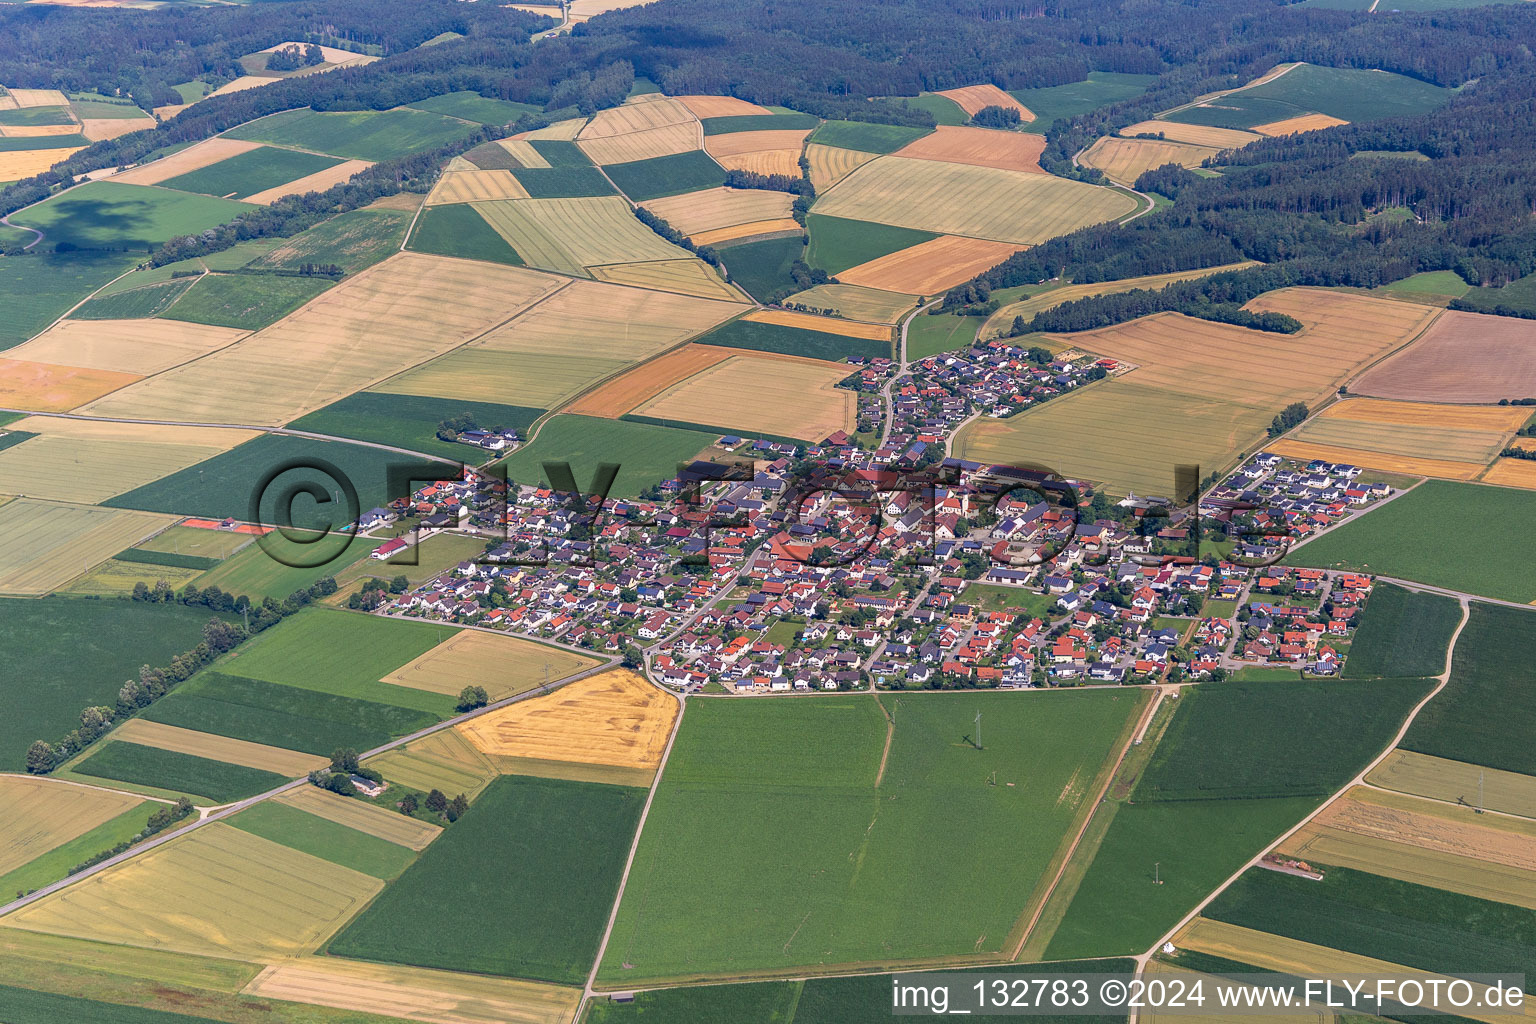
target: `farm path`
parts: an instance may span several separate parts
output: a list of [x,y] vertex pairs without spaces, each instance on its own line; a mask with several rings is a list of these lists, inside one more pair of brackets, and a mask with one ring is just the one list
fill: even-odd
[[[1461,618],[1448,646],[1444,668],[1436,678],[1436,686],[1413,708],[1389,743],[1371,762],[1313,811],[1244,864],[1155,942],[1150,949],[1137,958],[1138,970],[1144,969],[1147,960],[1249,869],[1258,865],[1267,854],[1278,847],[1316,818],[1341,795],[1357,786],[1365,784],[1365,776],[1378,767],[1399,745],[1423,708],[1441,692],[1449,681],[1457,643],[1470,618],[1470,600],[1465,596],[1459,599]],[[1136,1024],[1134,1016],[1130,1024]]]
[[11,777],[45,781],[57,784],[117,794],[126,794],[146,800],[169,805],[176,802],[165,798],[148,795],[101,785],[90,784],[74,780],[61,779],[50,776],[39,776],[21,772],[0,772],[0,777]]
[[[0,906],[1,917],[119,864],[146,853],[209,823],[222,820],[263,801],[309,784],[306,777],[292,780],[265,792],[231,803],[202,809],[196,820],[153,837],[124,852],[42,888],[26,896]],[[515,695],[398,738],[360,755],[365,760],[518,702],[547,694],[562,686],[614,668],[620,663],[620,658],[609,656],[600,664],[521,694]]]
[[22,225],[11,224],[9,220],[9,215],[0,218],[0,223],[10,228],[32,232],[36,236],[32,241],[23,247],[23,251],[30,250],[45,239],[45,233],[38,229]]

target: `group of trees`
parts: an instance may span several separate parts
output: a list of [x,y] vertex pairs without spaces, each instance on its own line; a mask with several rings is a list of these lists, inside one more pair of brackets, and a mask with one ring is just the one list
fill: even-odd
[[689,237],[679,231],[663,218],[642,206],[635,206],[632,211],[640,221],[661,237],[675,245],[692,253],[711,266],[722,267],[721,260],[716,250],[709,246],[696,246]]
[[313,43],[302,46],[296,43],[278,48],[270,53],[266,62],[266,69],[275,72],[287,72],[315,66],[325,62],[325,57],[321,48]]
[[441,790],[434,788],[428,793],[423,801],[419,801],[414,793],[407,793],[397,804],[398,809],[407,816],[416,816],[423,805],[427,811],[440,816],[450,823],[457,821],[468,810],[469,804],[466,795],[462,793],[449,800]]
[[1278,414],[1274,418],[1268,429],[1269,437],[1277,437],[1282,435],[1305,421],[1310,414],[1308,406],[1302,402],[1295,402],[1287,406]]

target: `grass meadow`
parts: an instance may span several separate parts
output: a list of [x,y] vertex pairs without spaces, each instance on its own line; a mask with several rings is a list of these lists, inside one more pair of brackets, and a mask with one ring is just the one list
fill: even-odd
[[702,150],[692,150],[682,153],[604,166],[604,172],[619,189],[636,202],[675,195],[724,185],[726,171]]
[[642,789],[506,775],[490,784],[465,815],[423,852],[418,860],[330,943],[329,952],[339,956],[580,985],[585,980],[606,923],[645,796]]
[[223,804],[248,797],[276,787],[287,781],[285,776],[262,770],[124,741],[114,741],[109,739],[72,767],[74,773],[188,794],[201,804]]
[[810,239],[805,258],[808,264],[834,275],[863,263],[938,237],[935,233],[907,228],[811,213],[806,217],[806,225]]
[[147,720],[213,734],[327,756],[340,746],[365,751],[434,723],[437,716],[429,712],[209,670],[197,675],[139,714]]
[[537,440],[513,453],[504,463],[510,479],[520,484],[546,483],[541,464],[546,461],[569,461],[578,484],[584,486],[594,479],[599,463],[619,463],[620,469],[609,496],[620,498],[635,497],[652,485],[675,476],[680,464],[686,464],[720,437],[719,433],[567,414],[554,417],[545,423]]
[[231,220],[252,207],[247,204],[153,187],[109,182],[89,182],[11,216],[12,222],[43,231],[47,239],[41,245],[52,248],[64,245],[86,250],[149,250],[176,236],[193,234]]
[[415,852],[406,847],[306,812],[290,805],[268,800],[255,805],[227,820],[232,826],[330,862],[385,880],[396,878],[416,859]]
[[1536,775],[1536,685],[1536,611],[1472,603],[1469,620],[1456,645],[1449,684],[1418,715],[1401,745],[1407,750],[1528,775]]
[[851,121],[832,120],[824,123],[813,132],[808,141],[812,143],[869,153],[884,154],[893,152],[929,133],[929,129]]
[[533,105],[489,98],[470,91],[461,91],[433,97],[409,104],[409,108],[490,125],[508,125],[524,114],[541,112],[543,108]]
[[1013,90],[1009,93],[1035,114],[1035,120],[1024,125],[1024,130],[1044,134],[1057,119],[1076,117],[1107,105],[1140,96],[1157,76],[1107,72],[1090,72],[1085,81],[1043,88]]
[[164,311],[187,291],[196,281],[190,277],[93,297],[72,313],[72,319],[132,319],[153,317]]
[[0,599],[0,661],[6,665],[7,714],[0,716],[0,771],[22,771],[27,747],[36,739],[55,741],[79,724],[79,714],[85,706],[112,705],[124,680],[136,675],[141,664],[164,665],[175,655],[194,647],[201,639],[201,629],[211,616],[207,610],[181,606],[62,598],[44,598],[40,600]]
[[969,347],[975,340],[977,332],[987,319],[979,316],[962,317],[949,314],[937,315],[919,314],[911,319],[907,333],[907,355],[909,359],[920,359],[943,352]]
[[264,145],[210,165],[160,182],[161,187],[221,197],[244,197],[253,195],[329,168],[341,162],[336,158]]
[[134,258],[120,253],[85,253],[55,254],[45,252],[0,258],[0,293],[5,296],[5,316],[0,318],[0,351],[19,345],[41,331],[56,319],[91,293],[133,266]]
[[450,204],[430,207],[422,212],[411,235],[408,247],[413,251],[522,266],[523,260],[507,241],[487,223],[471,204]]
[[777,324],[736,319],[695,340],[700,344],[778,353],[830,361],[840,361],[856,355],[867,358],[890,357],[890,342],[857,338]]
[[219,1024],[214,1019],[133,1006],[104,1002],[73,996],[20,988],[0,984],[0,1013],[9,1024],[59,1024],[64,1021],[89,1021],[93,1024]]
[[272,143],[344,158],[380,161],[435,148],[466,136],[473,129],[461,121],[423,110],[403,109],[375,111],[320,112],[304,109],[273,114],[241,126],[227,133],[227,137],[251,141]]
[[790,236],[731,245],[718,250],[728,267],[732,281],[760,301],[765,301],[776,292],[793,289],[795,284],[790,274],[793,263],[801,257],[805,247],[802,235]]
[[1289,554],[1288,564],[1358,570],[1521,603],[1536,600],[1536,551],[1526,540],[1525,524],[1536,521],[1536,492],[1446,481],[1431,480]]
[[338,575],[368,555],[377,545],[377,541],[348,534],[333,535],[319,542],[324,545],[324,564],[307,567],[290,565],[286,562],[323,561],[318,557],[313,557],[305,545],[286,540],[281,533],[272,533],[259,543],[251,543],[215,568],[209,570],[194,581],[201,588],[216,586],[232,594],[249,596],[254,602],[269,597],[280,600],[324,577]]
[[269,251],[250,261],[249,268],[260,270],[299,270],[304,263],[340,265],[347,274],[354,274],[393,255],[398,249],[413,216],[409,211],[385,209],[360,209],[336,216],[282,241]]
[[1446,652],[1462,613],[1455,598],[1413,591],[1380,582],[1374,588],[1364,610],[1343,671],[1344,677],[1422,677],[1439,675],[1444,669]]
[[1536,913],[1521,908],[1348,869],[1330,868],[1321,882],[1252,868],[1204,910],[1205,917],[1431,972],[1457,975],[1516,973],[1536,976]]
[[[600,974],[610,984],[840,964],[876,964],[918,958],[996,953],[1005,943],[1070,825],[1085,809],[1101,766],[1117,745],[1138,704],[1139,693],[1085,693],[1020,699],[992,694],[915,694],[883,700],[896,723],[887,756],[887,719],[875,697],[864,695],[782,702],[703,702],[690,706],[657,792]],[[984,713],[982,747],[975,746],[977,713]],[[972,865],[973,869],[934,871],[937,864]]]
[[210,274],[201,278],[159,316],[166,319],[250,330],[267,327],[310,301],[333,286],[334,282],[329,278],[262,274]]
[[443,441],[436,436],[437,424],[468,413],[482,429],[510,428],[524,433],[545,410],[492,403],[463,401],[435,397],[359,392],[291,423],[292,428],[400,446],[470,463],[483,461],[488,452],[473,446]]

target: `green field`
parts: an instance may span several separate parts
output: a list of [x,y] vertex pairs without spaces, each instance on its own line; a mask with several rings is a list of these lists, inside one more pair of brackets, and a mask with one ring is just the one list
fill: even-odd
[[1492,313],[1528,314],[1536,312],[1536,274],[1530,274],[1501,287],[1491,288],[1471,288],[1461,299],[1461,303],[1473,311]]
[[621,466],[609,497],[636,497],[647,488],[676,475],[680,463],[685,465],[716,440],[720,434],[564,413],[545,422],[536,441],[519,449],[504,461],[510,480],[523,484],[544,483],[543,461],[569,461],[578,484],[584,487],[593,480],[598,463],[617,463]]
[[1090,72],[1085,81],[1043,88],[1013,90],[1009,93],[1026,106],[1035,116],[1035,120],[1026,124],[1024,130],[1044,134],[1057,119],[1077,117],[1104,106],[1134,98],[1142,94],[1158,76],[1103,72]]
[[1383,582],[1376,585],[1365,607],[1343,671],[1345,677],[1422,677],[1439,675],[1444,670],[1447,647],[1462,615],[1455,598],[1409,591]]
[[162,314],[161,318],[227,327],[256,330],[266,327],[302,306],[333,286],[334,282],[329,278],[259,274],[210,274],[203,277]]
[[737,319],[729,322],[694,341],[700,344],[782,353],[839,362],[855,355],[869,358],[890,357],[891,343],[858,338],[782,325]]
[[415,860],[416,854],[408,848],[348,827],[288,805],[268,800],[257,804],[228,819],[229,824],[247,832],[325,860],[385,880],[396,878]]
[[451,713],[454,698],[435,693],[378,682],[383,677],[454,634],[455,628],[414,621],[405,621],[331,609],[311,608],[287,619],[244,644],[220,666],[247,677],[345,697],[382,702],[446,717]]
[[851,121],[832,120],[824,123],[810,135],[809,143],[870,153],[883,154],[893,152],[930,133],[929,129]]
[[1144,951],[1236,870],[1318,806],[1318,797],[1271,800],[1203,800],[1105,805],[1101,812],[1114,814],[1108,830],[1045,952],[1045,959],[1138,954]]
[[790,112],[768,114],[714,117],[702,119],[703,132],[707,136],[766,130],[797,130],[817,128],[821,121],[816,116],[803,113]]
[[923,110],[933,115],[939,125],[965,125],[970,118],[959,105],[947,97],[925,92],[916,97],[902,97],[899,101],[918,109]]
[[126,1024],[220,1024],[214,1019],[138,1007],[101,1002],[72,996],[40,992],[0,984],[0,1016],[9,1024]]
[[8,137],[0,136],[0,152],[47,150],[70,147],[83,147],[92,144],[82,135],[32,137]]
[[193,234],[228,221],[253,208],[247,204],[151,187],[110,182],[88,182],[11,216],[12,222],[44,231],[47,239],[40,245],[52,248],[62,246],[93,250],[149,250],[176,236]]
[[450,204],[430,207],[421,212],[407,247],[419,252],[522,266],[523,260],[506,240],[489,225],[471,204]]
[[834,275],[860,264],[938,237],[930,232],[810,213],[807,217],[806,224],[810,239],[805,258],[807,263]]
[[29,892],[67,877],[70,870],[90,858],[131,839],[145,828],[151,813],[164,805],[146,801],[99,825],[74,839],[53,848],[36,858],[0,877],[0,898],[9,900],[13,894],[23,891]]
[[136,550],[175,553],[211,558],[221,560],[230,556],[254,540],[248,535],[219,530],[180,526],[174,526],[136,546]]
[[1514,489],[1436,480],[1429,480],[1390,502],[1305,545],[1287,557],[1288,564],[1359,570],[1520,603],[1536,600],[1536,549],[1527,542],[1525,525],[1536,520],[1536,493]]
[[230,248],[153,268],[137,269],[101,288],[100,296],[112,295],[154,284],[161,284],[181,279],[176,275],[191,272],[201,276],[205,269],[215,271],[240,269],[248,262],[283,242],[280,238],[249,240],[237,243]]
[[[1414,300],[1440,300],[1460,298],[1471,289],[1455,271],[1434,271],[1415,274],[1383,286],[1375,290],[1386,295]],[[1412,154],[1416,157],[1421,154]]]
[[[114,507],[136,508],[221,519],[228,517],[250,522],[253,491],[263,476],[275,467],[311,459],[323,460],[337,467],[357,488],[361,513],[388,502],[388,493],[386,466],[411,461],[404,455],[352,444],[281,435],[265,434],[200,464],[112,498],[106,503]],[[336,506],[335,500],[321,509],[307,496],[295,502],[293,526],[300,529],[317,529],[328,523],[340,529],[348,510]],[[291,471],[278,478],[284,483],[300,480],[316,481],[334,496],[339,486],[320,473]],[[274,496],[270,491],[260,513],[267,525],[277,525]]]
[[[392,705],[208,670],[197,675],[139,714],[141,718],[165,724],[324,756],[343,746],[367,752],[391,739],[426,727],[438,720],[433,714]],[[398,688],[378,684],[391,694]]]
[[[1175,714],[1134,794],[1137,802],[1309,796],[1322,796],[1337,789],[1384,750],[1414,705],[1432,689],[1432,680],[1321,680],[1303,683],[1228,682],[1184,690]],[[1298,756],[1298,743],[1305,740],[1306,755]]]
[[336,216],[283,241],[248,263],[252,269],[298,271],[304,263],[342,266],[346,274],[354,274],[391,256],[398,250],[412,219],[412,214],[408,211],[364,208]]
[[[702,701],[689,706],[655,798],[600,973],[610,983],[848,963],[886,963],[909,958],[996,953],[1007,937],[1143,696],[1128,692],[1055,693],[1045,697],[971,693],[913,694],[883,699],[896,724],[882,773],[888,721],[873,695],[848,695],[801,701]],[[975,746],[977,713],[985,712],[983,746]]]
[[182,568],[202,571],[216,566],[220,560],[215,558],[166,551],[144,550],[130,548],[115,554],[114,559],[120,562],[166,567]]
[[253,543],[194,581],[200,588],[215,586],[233,594],[249,596],[254,602],[269,597],[280,600],[324,577],[336,575],[370,553],[379,544],[375,540],[354,537],[349,534],[330,537],[322,541],[327,561],[312,567],[296,567],[287,563],[295,562],[302,566],[323,559],[311,557],[306,545],[286,541],[281,534],[270,534],[260,543]]
[[545,168],[514,169],[512,173],[528,192],[531,198],[565,198],[602,196],[614,194],[614,187],[592,163],[574,142],[551,140],[535,140],[530,143],[549,165]]
[[475,92],[464,91],[437,96],[409,104],[410,108],[489,125],[506,125],[526,114],[540,113],[543,108],[533,105],[489,98],[482,96]]
[[71,94],[71,106],[77,116],[83,119],[108,119],[131,120],[149,118],[151,114],[128,100],[118,99],[99,93]]
[[1469,620],[1456,644],[1449,684],[1417,715],[1402,744],[1403,748],[1446,758],[1536,776],[1536,683],[1536,611],[1472,603]]
[[972,583],[960,594],[959,603],[989,611],[1006,610],[1046,619],[1050,618],[1050,611],[1056,602],[1054,597],[1023,588],[998,586]]
[[790,275],[793,262],[801,258],[805,247],[802,234],[784,237],[772,238],[722,247],[718,250],[729,271],[731,280],[759,301],[765,301],[776,292],[795,290],[797,286]]
[[0,258],[0,302],[4,307],[6,316],[0,317],[0,351],[16,346],[38,333],[97,288],[131,268],[135,258],[121,254],[85,253],[63,255],[33,251],[37,254],[16,255]]
[[461,121],[420,110],[402,109],[373,111],[320,112],[305,109],[272,114],[227,132],[225,137],[290,146],[343,158],[380,161],[440,147],[468,135],[474,129]]
[[143,286],[93,297],[72,313],[72,319],[134,319],[154,317],[168,308],[192,286],[196,278],[188,277],[162,283]]
[[275,773],[124,741],[110,740],[98,746],[71,769],[76,774],[115,780],[187,794],[203,803],[222,804],[242,799],[274,788],[286,781],[286,777]]
[[1250,869],[1205,909],[1205,917],[1423,970],[1454,975],[1523,973],[1536,976],[1536,913],[1526,909],[1352,870],[1330,867],[1321,882],[1259,869]]
[[250,196],[332,167],[342,162],[337,158],[268,146],[263,146],[159,183],[160,187],[195,193],[233,198]]
[[1315,111],[1352,122],[1395,116],[1409,116],[1427,113],[1449,101],[1452,91],[1418,80],[1381,71],[1323,67],[1305,63],[1264,84],[1218,98],[1205,107],[1193,107],[1167,116],[1173,121],[1242,129]]
[[66,106],[43,106],[0,111],[0,125],[11,126],[49,126],[70,124],[74,123]]
[[8,712],[0,718],[0,771],[22,771],[28,746],[37,739],[56,741],[79,724],[79,713],[87,706],[112,705],[125,679],[135,677],[142,664],[161,666],[201,641],[201,630],[212,616],[207,610],[181,606],[46,597],[40,600],[0,599],[0,663],[4,663]]
[[[815,978],[805,981],[794,1015],[794,1024],[889,1024],[892,1018],[891,995],[893,980],[901,975],[867,975],[838,978]],[[1094,973],[1129,975],[1134,971],[1134,961],[1122,959],[986,967],[988,974],[1009,974],[1016,973],[1058,975]],[[1087,1014],[1054,1015],[1030,1013],[1028,1019],[1043,1024],[1114,1024],[1127,1020],[1126,1014],[1099,1015]]]
[[937,315],[918,314],[911,319],[907,334],[907,355],[909,359],[918,359],[955,349],[969,347],[975,339],[977,332],[985,322],[985,317],[962,317],[949,314]]
[[726,171],[702,150],[693,150],[684,153],[631,162],[606,165],[603,169],[611,181],[632,200],[642,201],[724,185]]
[[525,435],[530,426],[545,410],[507,405],[418,396],[360,392],[290,423],[291,428],[388,444],[477,464],[490,455],[486,450],[455,442],[444,442],[436,436],[438,425],[445,420],[469,414],[482,429],[514,429]]
[[[421,854],[420,858],[329,944],[334,955],[436,968],[521,977],[575,985],[584,983],[610,911],[645,796],[643,789],[506,775],[492,782],[467,813]],[[476,926],[465,927],[464,911],[472,908]]]

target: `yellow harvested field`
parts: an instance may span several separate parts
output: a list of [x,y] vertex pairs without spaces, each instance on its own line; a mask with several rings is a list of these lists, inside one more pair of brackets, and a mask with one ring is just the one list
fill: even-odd
[[[1260,968],[1304,978],[1358,976],[1431,979],[1447,976],[1417,970],[1397,964],[1204,918],[1195,918],[1171,940],[1176,946],[1234,960]],[[1529,1002],[1515,1013],[1507,1009],[1491,1012],[1466,1007],[1458,1011],[1461,1016],[1491,1024],[1507,1024],[1512,1021],[1536,1019],[1536,1007]]]
[[872,323],[893,325],[916,305],[918,296],[849,284],[828,284],[814,286],[789,297],[786,302],[804,305],[814,309],[829,310],[844,318]]
[[1146,134],[1160,134],[1168,141],[1185,143],[1218,149],[1240,148],[1259,139],[1254,132],[1160,120],[1147,120],[1120,129],[1118,134],[1127,139]]
[[1350,384],[1351,392],[1387,398],[1458,403],[1493,403],[1505,398],[1520,398],[1536,394],[1536,322],[1518,318],[1446,310],[1414,344],[1382,361]]
[[512,136],[513,141],[532,140],[574,141],[583,127],[587,124],[587,118],[579,117],[553,123],[544,128],[538,129]]
[[[1525,422],[1526,412],[1514,407],[1479,407],[1362,399],[1349,399],[1332,405],[1288,435],[1288,439],[1305,444],[1351,449],[1393,457],[1452,463],[1451,478],[1468,479],[1495,458],[1515,429]],[[1378,469],[1369,459],[1361,464]]]
[[727,242],[759,236],[775,236],[799,233],[804,234],[804,228],[792,218],[780,218],[772,220],[754,222],[708,231],[698,232],[690,237],[690,241],[696,246],[717,245]]
[[263,424],[282,424],[454,348],[495,327],[558,288],[561,280],[524,269],[403,252],[338,285],[278,323],[208,357],[145,380],[89,407],[94,415],[131,418]]
[[645,363],[581,396],[565,412],[608,418],[619,418],[678,382],[731,357],[733,350],[719,346],[684,345]]
[[1035,115],[1015,98],[991,83],[938,91],[938,95],[944,96],[957,104],[971,117],[988,106],[997,106],[1018,111],[1022,122],[1029,122],[1035,120]]
[[644,160],[692,151],[700,148],[701,130],[697,122],[689,121],[665,125],[625,134],[588,138],[585,131],[577,143],[587,157],[597,164],[606,165]]
[[256,432],[143,424],[112,424],[38,417],[23,421],[38,427],[39,436],[0,452],[0,493],[24,493],[39,499],[100,502],[207,460],[254,436]]
[[801,153],[799,149],[753,151],[731,156],[716,157],[716,162],[728,170],[739,170],[756,174],[771,175],[776,174],[798,177],[800,173],[799,160]]
[[861,165],[817,201],[815,213],[937,232],[1032,245],[1083,227],[1123,217],[1136,211],[1137,201],[1110,189],[1042,174],[889,156]]
[[852,432],[856,426],[857,396],[853,391],[834,387],[851,372],[847,364],[789,356],[744,352],[693,375],[637,407],[634,413],[665,420],[738,430],[750,434],[760,432],[817,442],[840,430]]
[[158,160],[132,168],[113,177],[116,182],[146,185],[153,184],[206,167],[259,147],[258,143],[218,137],[214,137]]
[[[1507,828],[1488,828],[1473,821],[1519,821],[1494,817],[1477,818],[1472,808],[1453,808],[1395,794],[1382,794],[1363,789],[1337,801],[1280,847],[1280,852],[1315,865],[1349,868],[1536,910],[1536,826],[1521,833]],[[1459,812],[1459,821],[1448,812]]]
[[1037,161],[1045,145],[1045,136],[969,127],[940,125],[931,133],[913,141],[895,153],[898,157],[931,160],[1044,174]]
[[0,180],[10,181],[33,177],[49,169],[83,147],[36,150],[0,151]]
[[403,374],[370,389],[382,393],[431,396],[468,401],[505,403],[514,399],[531,408],[555,408],[600,380],[619,373],[631,364],[626,360],[590,358],[554,352],[540,355],[465,347]]
[[[767,130],[731,133],[705,137],[704,149],[715,159],[765,151],[793,151],[797,157],[811,129],[794,129],[790,130]],[[797,167],[791,173],[798,175]]]
[[806,147],[805,154],[810,165],[810,178],[818,193],[825,191],[860,166],[876,159],[878,155],[818,144],[810,144]]
[[492,761],[456,729],[445,729],[390,752],[368,760],[367,765],[381,772],[387,779],[424,792],[437,788],[448,794],[464,793],[472,799],[499,773]]
[[547,680],[553,682],[601,663],[596,659],[519,638],[478,630],[463,630],[383,678],[383,682],[455,696],[467,685],[483,686],[492,702],[535,689]]
[[348,160],[341,163],[276,187],[249,196],[241,201],[261,205],[268,205],[288,196],[325,191],[336,185],[344,182],[372,166],[372,162],[360,160]]
[[769,115],[773,112],[765,107],[733,97],[721,96],[687,95],[674,98],[699,119],[729,116]]
[[53,503],[20,496],[0,506],[0,532],[8,541],[0,550],[0,593],[33,596],[49,593],[121,551],[154,534],[173,522],[175,517],[153,513]]
[[1505,486],[1509,486],[1536,490],[1536,461],[1518,458],[1501,458],[1496,460],[1481,478],[1482,482]]
[[776,309],[763,309],[747,314],[743,319],[751,321],[798,328],[869,340],[890,341],[892,333],[889,327],[819,316],[795,311]]
[[70,102],[63,92],[53,89],[39,89],[9,88],[8,90],[17,108],[24,108],[50,106],[65,106]]
[[1366,782],[1381,788],[1457,805],[1475,805],[1481,788],[1483,804],[1487,809],[1536,820],[1536,777],[1498,770],[1399,749],[1391,752],[1385,761],[1367,775]]
[[933,295],[962,283],[1002,262],[1022,247],[1007,243],[953,236],[942,236],[839,272],[837,278],[842,283],[917,295]]
[[20,125],[14,126],[0,125],[0,137],[7,138],[34,138],[70,135],[81,132],[80,126],[73,123],[56,125]]
[[498,144],[524,168],[536,169],[549,167],[547,160],[527,141],[519,139],[501,140]]
[[80,132],[92,142],[113,139],[132,132],[156,128],[158,122],[155,118],[128,118],[120,119],[114,118],[100,119],[86,118],[81,121]]
[[654,773],[658,769],[680,706],[677,699],[630,670],[616,669],[566,685],[554,693],[518,703],[461,724],[455,729],[487,756],[606,766]]
[[1405,456],[1355,448],[1286,439],[1267,444],[1265,450],[1290,458],[1308,461],[1319,459],[1339,464],[1353,465],[1380,471],[1407,475],[1469,481],[1477,477],[1483,468],[1481,464]]
[[1080,156],[1080,163],[1100,169],[1111,181],[1130,186],[1144,172],[1171,163],[1190,168],[1199,167],[1204,161],[1218,153],[1217,149],[1180,142],[1102,137]]
[[508,170],[462,170],[445,173],[427,198],[425,206],[433,205],[527,198],[528,192]]
[[599,266],[588,268],[593,278],[602,282],[731,301],[740,301],[743,297],[737,289],[723,280],[713,268],[698,259],[657,261]]
[[203,570],[130,562],[113,558],[101,563],[56,592],[60,594],[81,595],[92,595],[100,597],[128,597],[136,585],[141,582],[151,586],[162,580],[176,591],[202,574]]
[[0,776],[0,875],[4,875],[143,803],[143,799],[137,796],[49,779],[12,775]]
[[242,76],[230,82],[209,94],[209,98],[235,93],[272,84],[282,79],[252,76]]
[[787,192],[753,189],[738,189],[720,187],[644,202],[641,206],[665,220],[682,234],[691,236],[697,233],[749,223],[789,218],[794,197]]
[[[350,51],[323,45],[319,45],[320,50],[325,63],[333,65],[345,65],[369,63],[379,58],[367,56]],[[295,40],[291,40],[275,44],[257,52],[270,53],[286,47],[299,46],[318,45]]]
[[327,758],[286,749],[158,723],[136,718],[125,722],[110,734],[112,740],[127,742],[272,772],[291,777],[297,777],[328,764]]
[[240,959],[296,956],[313,951],[383,887],[384,882],[229,826],[218,821],[82,881],[6,917],[5,926],[110,943]]
[[435,1024],[570,1024],[582,998],[580,989],[526,981],[322,957],[315,957],[269,966],[242,990],[244,995],[262,999],[304,1003]]
[[676,124],[697,124],[698,120],[685,105],[675,99],[655,94],[632,98],[620,106],[599,111],[577,137],[581,141],[610,138]]
[[225,347],[247,336],[250,331],[165,320],[64,320],[30,341],[7,352],[9,358],[59,364],[138,375],[152,375]]
[[1037,314],[1067,302],[1091,296],[1110,294],[1139,289],[1157,290],[1171,283],[1190,280],[1258,265],[1253,260],[1209,268],[1101,282],[1065,285],[1002,307],[984,323],[981,333],[983,339],[995,338],[1007,332],[1016,317],[1022,317],[1027,321]]
[[580,276],[587,266],[689,257],[690,253],[666,241],[639,221],[626,201],[618,196],[587,198],[515,200],[474,204],[474,209],[508,242],[528,266]]
[[416,851],[424,849],[443,832],[442,828],[417,818],[405,816],[375,804],[334,794],[314,786],[302,786],[278,795],[274,800],[336,823]]
[[1347,124],[1350,122],[1324,114],[1312,113],[1256,126],[1252,130],[1266,136],[1285,136]]
[[0,406],[39,412],[64,412],[141,380],[142,375],[4,358],[0,358]]

